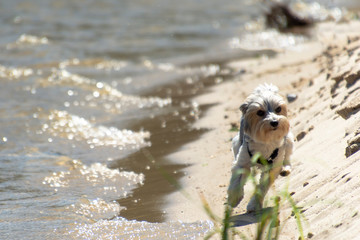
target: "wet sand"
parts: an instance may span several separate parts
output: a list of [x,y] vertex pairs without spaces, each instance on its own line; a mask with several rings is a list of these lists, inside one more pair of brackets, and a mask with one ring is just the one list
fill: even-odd
[[126,219],[151,222],[164,222],[168,217],[164,207],[166,204],[165,198],[170,194],[177,191],[182,187],[178,185],[179,180],[187,175],[184,169],[190,166],[193,162],[186,161],[175,163],[169,155],[178,151],[184,144],[195,141],[202,137],[209,129],[200,127],[193,127],[194,123],[206,113],[215,103],[208,104],[206,103],[198,105],[192,98],[204,94],[213,86],[219,84],[220,81],[226,81],[232,77],[232,72],[230,68],[220,65],[218,73],[208,77],[200,77],[198,80],[191,82],[182,81],[174,84],[164,86],[148,93],[149,97],[154,95],[165,98],[171,93],[172,105],[172,110],[165,113],[158,113],[157,117],[150,121],[146,118],[129,117],[129,128],[136,130],[146,129],[152,133],[150,138],[151,146],[130,155],[125,158],[117,160],[110,164],[110,168],[117,168],[121,171],[130,171],[145,173],[145,178],[144,185],[134,190],[133,194],[129,197],[118,200],[120,205],[127,208],[121,211],[120,215]]

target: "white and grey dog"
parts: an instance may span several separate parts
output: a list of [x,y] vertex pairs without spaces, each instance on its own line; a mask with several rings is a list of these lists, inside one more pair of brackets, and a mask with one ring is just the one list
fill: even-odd
[[253,92],[240,107],[243,115],[241,119],[241,125],[239,134],[232,139],[232,147],[236,163],[232,170],[232,175],[228,191],[228,204],[233,207],[237,207],[244,195],[243,188],[252,166],[251,158],[255,153],[259,153],[266,159],[269,164],[270,168],[265,174],[265,169],[260,162],[256,163],[263,171],[261,175],[259,187],[262,193],[260,197],[254,195],[247,206],[247,211],[250,212],[261,209],[265,195],[274,181],[280,175],[285,176],[291,173],[290,157],[293,147],[293,136],[290,130],[290,124],[287,115],[287,106],[284,100],[278,93],[278,88],[271,84],[262,84],[256,88]]

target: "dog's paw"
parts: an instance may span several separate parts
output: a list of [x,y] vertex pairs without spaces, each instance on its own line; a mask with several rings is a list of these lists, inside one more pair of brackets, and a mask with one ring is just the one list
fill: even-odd
[[280,175],[284,177],[289,175],[291,172],[291,166],[289,165],[285,166],[283,166],[281,171],[280,174]]
[[243,195],[237,188],[234,192],[232,189],[228,189],[228,204],[233,208],[237,206],[241,201],[243,197]]
[[262,209],[262,204],[259,200],[258,201],[254,195],[250,200],[250,201],[247,206],[247,213],[254,213]]

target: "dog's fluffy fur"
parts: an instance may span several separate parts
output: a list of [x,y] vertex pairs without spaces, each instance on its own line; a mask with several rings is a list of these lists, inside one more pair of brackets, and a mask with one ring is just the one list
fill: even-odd
[[228,204],[233,207],[237,206],[244,196],[243,187],[252,167],[251,156],[258,152],[267,160],[273,153],[276,148],[278,155],[274,158],[269,171],[265,173],[264,166],[257,164],[263,171],[260,180],[260,189],[262,193],[260,197],[253,196],[246,208],[249,213],[262,208],[263,199],[266,193],[279,174],[283,176],[287,175],[291,172],[290,157],[293,147],[293,137],[290,131],[290,125],[287,116],[287,106],[284,100],[278,93],[278,88],[270,84],[264,84],[257,87],[253,92],[240,107],[242,114],[240,132],[232,141],[232,147],[236,163],[232,170],[232,175],[228,191]]

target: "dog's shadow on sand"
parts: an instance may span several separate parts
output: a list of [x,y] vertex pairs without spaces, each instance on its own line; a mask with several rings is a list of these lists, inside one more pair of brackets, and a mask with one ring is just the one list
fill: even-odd
[[233,215],[235,216],[230,217],[230,222],[231,222],[233,227],[239,227],[248,225],[260,222],[262,218],[263,214],[267,214],[274,210],[273,209],[272,207],[266,207],[268,208],[264,208],[256,212],[246,213],[238,215]]

